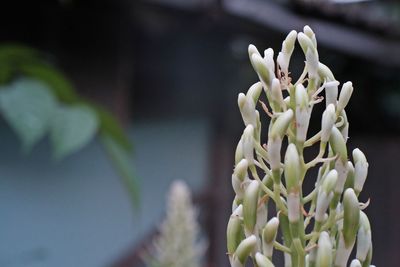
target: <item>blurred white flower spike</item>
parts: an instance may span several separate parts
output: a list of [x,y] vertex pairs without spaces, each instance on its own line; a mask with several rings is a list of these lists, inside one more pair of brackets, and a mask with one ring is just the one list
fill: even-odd
[[184,181],[177,180],[172,183],[167,199],[166,217],[160,226],[159,231],[159,235],[154,241],[153,250],[144,257],[148,267],[200,267],[205,248],[204,242],[199,241],[200,228],[197,219],[197,211],[192,203],[191,194],[190,190]]
[[[359,202],[358,197],[365,184],[368,172],[368,164],[365,154],[359,149],[354,149],[352,153],[353,162],[350,160],[347,145],[349,125],[345,110],[348,106],[353,92],[353,83],[347,82],[340,87],[331,70],[319,60],[316,35],[309,26],[305,26],[302,32],[291,31],[284,41],[275,61],[274,52],[271,48],[265,50],[263,57],[254,45],[250,45],[248,50],[250,61],[258,77],[258,81],[245,93],[239,93],[238,102],[245,128],[235,153],[235,166],[232,178],[232,183],[235,194],[227,231],[228,256],[232,267],[244,267],[250,259],[255,267],[274,266],[272,255],[276,251],[284,254],[285,267],[338,267],[355,266],[370,267],[372,256],[372,241],[370,224],[366,214],[361,210],[366,206]],[[304,72],[296,81],[290,75],[290,60],[297,41],[304,54],[305,60]],[[314,106],[320,103],[325,109],[320,116],[321,130],[313,135],[309,134],[309,124]],[[303,186],[304,179],[312,179],[308,174],[311,168],[318,168],[314,189],[305,194]],[[308,162],[304,157],[304,150],[317,145],[319,153]],[[259,114],[264,114],[269,120],[268,133],[264,135]],[[357,250],[355,259],[349,259],[353,249]],[[267,207],[276,206],[272,213]]]

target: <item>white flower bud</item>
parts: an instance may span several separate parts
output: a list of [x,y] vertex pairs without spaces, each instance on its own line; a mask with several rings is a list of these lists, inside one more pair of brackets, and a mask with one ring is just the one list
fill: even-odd
[[334,81],[335,79],[335,78],[332,72],[327,66],[320,62],[319,61],[318,68],[318,73],[322,82],[323,80],[330,81]]
[[243,264],[252,251],[253,251],[257,244],[257,239],[255,235],[252,235],[242,241],[237,248],[235,252],[235,255],[239,261]]
[[269,133],[269,138],[274,138],[279,137],[283,138],[283,137],[286,133],[287,130],[294,115],[292,110],[290,109],[289,109],[280,115],[278,117],[274,123],[273,124]]
[[297,192],[299,191],[300,181],[300,173],[301,169],[300,164],[300,158],[297,150],[295,145],[291,143],[290,143],[287,148],[285,155],[284,164],[285,162],[284,170],[284,174],[285,178],[286,186],[288,193],[293,192]]
[[264,59],[267,65],[269,71],[273,76],[275,72],[274,52],[272,48],[271,48],[269,48],[264,51]]
[[295,43],[297,36],[297,32],[293,30],[288,34],[288,35],[284,41],[283,40],[281,52],[279,52],[277,59],[277,61],[283,73],[288,74],[288,71],[290,59],[293,52]]
[[309,106],[309,102],[308,95],[306,90],[302,84],[298,84],[295,89],[296,111],[296,137],[297,141],[304,142],[306,138],[307,133],[311,114],[311,109]]
[[242,136],[238,143],[235,151],[235,164],[237,164],[241,161],[240,160],[244,158],[243,147],[243,140],[242,142],[243,137]]
[[306,65],[309,77],[312,79],[316,79],[319,78],[318,71],[319,61],[319,57],[317,52],[316,49],[308,49],[305,55],[306,57]]
[[238,96],[238,104],[242,117],[243,120],[246,126],[251,125],[253,125],[253,127],[256,127],[257,123],[257,119],[255,105],[253,100],[242,93],[241,92]]
[[279,220],[277,217],[273,217],[273,218],[269,220],[267,224],[265,226],[262,232],[262,244],[263,254],[268,257],[272,257],[273,251],[273,244],[276,239],[277,234],[279,225]]
[[339,97],[339,99],[337,105],[337,112],[340,113],[347,105],[349,101],[352,94],[353,90],[352,82],[347,82],[343,84]]
[[357,194],[361,192],[368,174],[368,167],[369,165],[366,158],[364,154],[360,149],[357,148],[353,150],[353,157],[355,170],[354,189]]
[[347,178],[348,170],[348,163],[343,161],[339,159],[338,158],[335,162],[335,168],[338,174],[338,177],[336,185],[334,192],[337,194],[341,194],[343,192],[345,183]]
[[347,163],[347,149],[345,141],[340,131],[334,126],[332,129],[331,134],[329,140],[329,142],[335,154],[339,155],[339,159],[344,163]]
[[337,103],[338,91],[339,82],[337,81],[329,81],[331,82],[326,82],[325,87],[326,105],[327,107],[329,104],[333,104],[335,107]]
[[349,188],[345,191],[343,198],[343,209],[344,213],[343,218],[343,237],[345,242],[345,246],[348,247],[355,244],[354,243],[357,233],[359,223],[360,213],[359,203],[356,195],[353,189]]
[[249,165],[253,164],[254,160],[254,141],[253,143],[254,137],[254,129],[253,125],[249,124],[245,129],[243,133],[243,151],[244,157],[247,161]]
[[320,234],[318,242],[318,246],[316,260],[316,266],[321,267],[331,267],[332,265],[332,246],[330,238],[327,232],[324,231],[320,233]]
[[257,218],[258,199],[259,189],[259,182],[254,180],[252,180],[247,187],[244,194],[243,201],[243,217],[246,234],[251,233],[252,233],[256,224]]
[[356,258],[362,262],[366,260],[369,251],[372,245],[371,230],[370,224],[367,216],[364,212],[360,211],[360,225],[357,236],[357,249]]
[[273,73],[271,74],[268,66],[265,60],[259,55],[254,53],[251,57],[251,61],[254,68],[257,73],[259,78],[265,87],[270,88],[272,79],[275,77]]
[[265,256],[258,252],[257,252],[255,256],[256,262],[258,267],[274,267],[273,263]]
[[359,260],[355,259],[351,262],[350,267],[362,267],[362,266]]
[[246,95],[248,97],[253,100],[254,104],[256,105],[260,96],[260,95],[262,91],[262,83],[260,82],[256,82],[258,83],[253,84],[249,89]]
[[281,111],[283,106],[285,105],[283,99],[282,90],[281,88],[279,79],[275,78],[272,81],[271,97],[272,103],[271,103],[273,107],[274,111]]
[[238,207],[231,216],[228,222],[227,231],[227,244],[228,252],[229,254],[233,254],[237,248],[243,238],[242,219],[240,218],[242,213],[242,205],[239,205]]
[[307,25],[305,26],[304,26],[303,30],[304,34],[306,34],[311,40],[315,48],[317,48],[317,43],[316,39],[315,34],[311,28]]
[[311,49],[315,49],[314,45],[311,39],[305,34],[301,32],[297,34],[297,37],[298,41],[305,55],[306,55],[308,50]]
[[321,142],[325,143],[328,142],[329,138],[330,138],[331,132],[336,120],[335,108],[333,104],[329,104],[326,109],[323,113],[322,117],[321,138]]
[[337,182],[338,176],[337,171],[335,170],[331,170],[327,175],[324,180],[322,186],[319,190],[318,195],[316,206],[315,215],[315,220],[318,222],[322,222],[324,219],[325,212],[326,212],[333,197],[333,190],[335,187]]
[[288,193],[287,201],[288,213],[289,222],[292,223],[297,223],[300,219],[300,199],[299,192],[291,192],[293,193]]

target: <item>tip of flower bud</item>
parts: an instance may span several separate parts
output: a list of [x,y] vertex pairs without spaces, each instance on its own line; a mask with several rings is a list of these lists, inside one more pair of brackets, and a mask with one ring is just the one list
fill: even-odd
[[308,50],[311,49],[315,50],[315,48],[313,43],[311,39],[305,34],[301,32],[297,34],[297,37],[298,41],[305,55],[306,55]]
[[350,267],[362,267],[362,266],[359,260],[355,259],[353,260],[352,261],[350,265]]
[[340,113],[347,105],[351,97],[353,91],[353,87],[352,82],[347,82],[343,84],[339,97],[339,99],[337,105],[337,112],[339,112]]
[[255,259],[258,266],[259,267],[274,267],[273,263],[265,256],[262,254],[258,252],[255,255]]
[[287,148],[284,160],[285,165],[284,170],[284,174],[288,193],[291,191],[295,191],[299,189],[300,175],[300,159],[296,146],[292,143],[290,143]]
[[235,254],[240,262],[243,263],[244,263],[246,259],[257,245],[257,239],[255,235],[252,235],[241,241],[235,252]]
[[334,168],[333,170],[329,171],[325,178],[323,182],[322,189],[328,194],[329,192],[333,191],[336,185],[338,177],[338,173]]
[[270,74],[268,66],[266,62],[259,54],[253,53],[250,59],[255,71],[256,71],[259,76],[259,78],[263,81],[266,86],[270,86],[271,80],[272,78]]
[[352,188],[348,188],[344,193],[343,200],[343,209],[344,213],[343,220],[343,237],[347,248],[354,243],[356,236],[359,223],[360,213],[359,203],[356,194]]
[[321,231],[318,241],[318,246],[316,260],[316,266],[321,267],[328,267],[332,266],[332,259],[333,261],[332,252],[332,246],[330,238],[328,233],[324,231],[322,233]]

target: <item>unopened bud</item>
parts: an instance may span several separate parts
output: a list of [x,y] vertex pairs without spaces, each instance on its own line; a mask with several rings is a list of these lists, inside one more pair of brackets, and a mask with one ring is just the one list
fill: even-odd
[[332,72],[327,66],[320,62],[319,61],[318,68],[318,73],[320,77],[321,80],[332,81],[336,80]]
[[308,49],[305,55],[306,59],[306,65],[309,77],[312,79],[316,79],[319,78],[318,71],[319,61],[319,57],[316,49]]
[[332,245],[330,239],[330,238],[327,232],[324,231],[320,233],[320,234],[318,242],[318,246],[316,260],[316,266],[321,267],[331,267],[332,265]]
[[311,40],[315,48],[317,47],[317,44],[315,34],[311,28],[307,25],[305,26],[304,26],[303,30],[304,34],[306,34]]
[[357,249],[356,258],[362,262],[363,262],[367,259],[368,253],[372,245],[371,230],[370,223],[367,216],[364,212],[360,211],[360,224],[357,236]]
[[237,248],[235,252],[235,255],[242,264],[244,264],[247,258],[257,245],[257,239],[255,235],[252,235],[242,241],[241,242]]
[[250,125],[250,123],[254,127],[258,126],[257,125],[256,115],[256,111],[254,102],[252,98],[248,97],[242,93],[241,92],[238,96],[238,104],[242,117],[243,120],[246,126]]
[[256,224],[257,220],[258,197],[259,193],[259,182],[254,180],[252,180],[247,187],[244,194],[243,201],[243,214],[244,224],[245,228],[248,233],[252,233]]
[[270,72],[270,73],[274,74],[275,72],[274,52],[272,48],[269,48],[264,51],[264,59],[266,62],[268,68]]
[[252,59],[252,55],[255,54],[259,55],[261,58],[261,55],[256,47],[252,44],[251,43],[248,47],[248,52],[249,58],[254,70],[256,70],[256,69],[253,63]]
[[256,262],[258,267],[274,267],[273,263],[265,256],[258,252],[257,252],[255,256]]
[[331,104],[333,104],[335,107],[337,103],[338,92],[338,88],[339,82],[337,81],[329,81],[331,82],[326,82],[325,87],[326,105],[327,106]]
[[273,107],[274,111],[281,111],[284,104],[282,92],[279,79],[275,78],[272,81],[271,97],[272,103],[271,103]]
[[279,225],[279,219],[276,217],[274,217],[268,221],[264,228],[262,232],[262,244],[263,254],[268,257],[271,258],[273,253],[273,244],[276,239],[277,234]]
[[345,141],[342,135],[338,129],[334,126],[332,129],[331,134],[329,140],[331,146],[335,154],[339,155],[340,160],[347,163],[347,149]]
[[254,129],[253,125],[249,124],[245,129],[243,133],[243,151],[244,157],[248,162],[249,165],[253,164],[254,158],[254,141],[253,143],[254,137]]
[[243,147],[243,140],[242,142],[243,137],[242,136],[238,143],[235,151],[235,164],[237,164],[244,158]]
[[300,166],[300,158],[297,150],[295,145],[291,143],[291,144],[288,145],[285,156],[284,163],[285,163],[284,172],[285,180],[288,193],[290,192],[297,191],[299,190],[300,176],[301,167]]
[[297,37],[298,41],[305,55],[306,55],[308,50],[311,49],[315,50],[315,48],[313,43],[311,39],[305,34],[301,32],[297,34]]
[[368,166],[369,166],[366,158],[364,154],[360,149],[357,148],[353,150],[353,158],[355,166],[355,170],[354,189],[357,194],[361,192],[368,174]]
[[343,220],[343,236],[346,247],[348,247],[354,243],[356,236],[359,223],[360,213],[359,203],[356,195],[353,189],[349,188],[344,192],[343,203],[343,209],[344,213]]
[[336,119],[335,108],[333,104],[329,104],[326,109],[323,113],[322,117],[321,138],[321,142],[325,143],[328,142],[329,138],[331,134],[332,128],[334,126]]
[[242,212],[242,205],[240,205],[234,212],[231,216],[228,223],[227,230],[227,244],[228,252],[229,254],[233,254],[244,237],[242,223],[242,217],[241,219],[240,215]]
[[279,137],[283,138],[283,137],[286,133],[287,130],[294,115],[292,110],[290,109],[289,109],[280,115],[278,117],[271,127],[271,132],[270,130],[269,137],[272,138]]
[[350,267],[362,267],[362,266],[359,260],[355,259],[353,260],[352,261],[350,265]]
[[311,114],[311,110],[309,106],[309,102],[308,95],[306,90],[302,84],[298,84],[295,89],[296,111],[296,129],[297,127],[296,135],[297,141],[304,142],[306,138],[307,133]]
[[266,86],[269,88],[273,77],[273,75],[271,75],[270,71],[266,62],[260,55],[256,54],[252,54],[251,59],[252,64],[259,77],[259,78],[264,84]]
[[260,95],[262,91],[262,83],[260,82],[256,82],[258,83],[253,84],[249,89],[246,95],[248,97],[253,100],[254,104],[256,105],[260,96]]
[[316,202],[315,220],[318,222],[322,222],[324,219],[325,212],[326,212],[333,197],[333,190],[335,187],[337,182],[338,176],[336,170],[331,170],[326,176],[318,193],[317,204]]
[[279,52],[277,59],[277,61],[282,71],[287,74],[288,73],[288,69],[291,56],[293,52],[295,43],[297,36],[297,32],[293,30],[287,35],[287,36],[285,40],[283,41],[282,46],[281,52]]
[[337,112],[339,112],[340,113],[347,105],[351,97],[353,90],[352,82],[347,82],[343,84],[339,97],[338,103],[337,106]]

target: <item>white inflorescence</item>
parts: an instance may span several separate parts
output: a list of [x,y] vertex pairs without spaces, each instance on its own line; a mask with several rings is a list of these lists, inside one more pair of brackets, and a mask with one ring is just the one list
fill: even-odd
[[[250,61],[259,79],[246,93],[239,93],[238,103],[245,126],[235,154],[235,166],[232,178],[232,184],[236,194],[227,228],[227,244],[230,263],[234,267],[244,267],[250,257],[255,267],[273,266],[273,252],[284,252],[285,267],[347,267],[352,250],[356,247],[356,258],[351,261],[351,266],[371,267],[372,249],[371,228],[367,217],[362,210],[368,205],[359,202],[358,197],[364,185],[368,171],[368,162],[363,152],[359,149],[352,150],[353,163],[349,158],[346,144],[348,137],[349,124],[345,110],[353,91],[353,86],[351,82],[344,83],[339,91],[340,82],[336,81],[330,69],[319,61],[316,36],[310,27],[305,26],[303,32],[291,31],[284,41],[275,63],[273,50],[269,47],[262,56],[254,45],[250,45],[248,50]],[[302,74],[297,81],[292,80],[289,69],[289,63],[297,40],[305,56],[305,66]],[[321,121],[321,130],[313,135],[307,133],[313,107],[324,101],[325,109],[320,117]],[[306,175],[311,168],[318,168],[318,176],[314,179],[315,187],[311,192],[305,193],[302,186],[304,179],[313,179]],[[319,153],[311,160],[307,162],[303,157],[304,150],[314,145],[319,147]],[[263,140],[260,114],[270,117],[267,139]],[[275,204],[275,210],[272,215],[268,213],[268,202]]]

